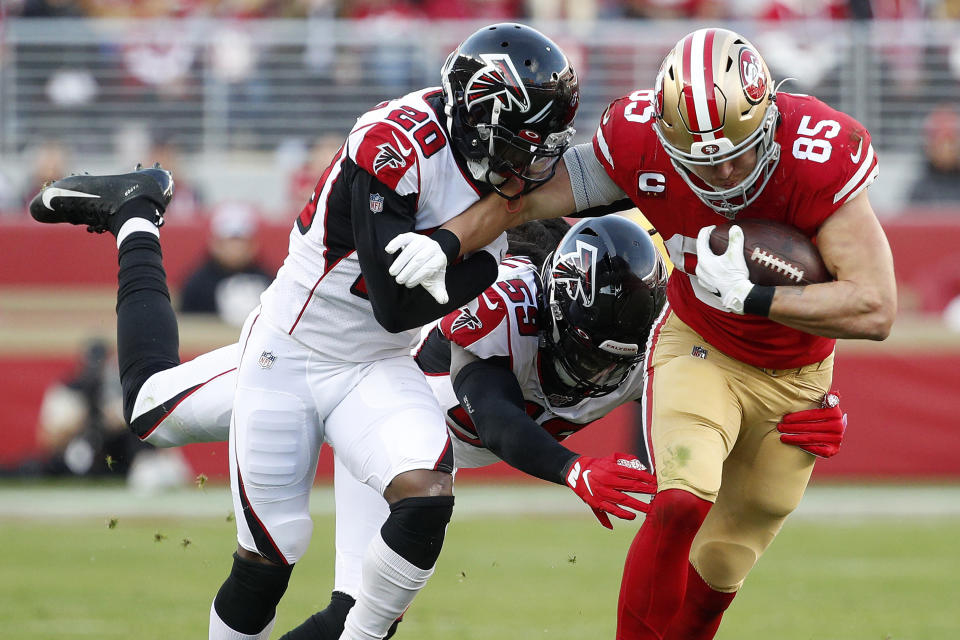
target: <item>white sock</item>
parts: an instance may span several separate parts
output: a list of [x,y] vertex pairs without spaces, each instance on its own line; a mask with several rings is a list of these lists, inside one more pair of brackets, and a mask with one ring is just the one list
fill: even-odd
[[359,597],[347,616],[340,640],[378,640],[383,638],[395,620],[401,616],[433,573],[433,568],[425,570],[414,565],[389,548],[378,532],[367,549],[362,568],[362,582]]
[[117,234],[117,247],[119,248],[124,240],[131,234],[137,232],[147,232],[159,237],[159,230],[155,224],[151,221],[141,217],[135,216],[124,222]]
[[208,640],[268,640],[270,634],[274,626],[276,620],[276,616],[272,619],[261,632],[251,635],[241,633],[230,628],[219,616],[215,611],[215,607],[211,605]]

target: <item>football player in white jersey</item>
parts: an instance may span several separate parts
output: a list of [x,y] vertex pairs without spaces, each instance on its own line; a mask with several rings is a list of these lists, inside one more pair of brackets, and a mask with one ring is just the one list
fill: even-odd
[[[261,312],[244,326],[236,369],[236,386],[230,430],[230,467],[239,543],[232,570],[210,607],[210,639],[268,638],[293,566],[305,550],[312,532],[307,500],[321,443],[330,443],[347,472],[376,490],[389,504],[390,514],[365,550],[361,584],[341,637],[351,639],[382,638],[432,573],[452,510],[452,451],[441,408],[409,352],[421,326],[474,298],[493,281],[505,238],[449,267],[442,285],[450,294],[446,302],[435,302],[426,291],[398,286],[389,275],[391,247],[435,245],[450,263],[460,255],[458,236],[445,230],[426,234],[508,180],[527,192],[549,179],[573,132],[570,126],[578,103],[577,76],[559,48],[540,33],[522,25],[504,24],[483,28],[464,41],[443,66],[443,89],[420,91],[380,105],[361,117],[323,176],[292,230],[288,258],[262,300]],[[31,214],[41,222],[86,224],[91,231],[111,231],[117,238],[119,254],[118,335],[128,420],[135,429],[149,431],[158,412],[163,415],[211,380],[202,379],[160,408],[144,380],[178,363],[175,319],[171,313],[152,314],[150,301],[168,301],[157,230],[174,185],[169,174],[156,167],[118,176],[71,176],[47,186],[31,203]],[[146,360],[135,355],[139,348],[160,341],[166,345]]]

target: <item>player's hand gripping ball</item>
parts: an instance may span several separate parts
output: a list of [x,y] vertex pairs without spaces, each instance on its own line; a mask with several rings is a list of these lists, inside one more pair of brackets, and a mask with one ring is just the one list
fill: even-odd
[[722,254],[727,250],[730,227],[735,224],[743,231],[743,253],[746,263],[750,281],[757,285],[779,286],[804,285],[827,282],[833,279],[825,265],[817,248],[799,229],[777,221],[754,219],[746,219],[727,222],[716,226],[710,231],[709,246],[713,253]]

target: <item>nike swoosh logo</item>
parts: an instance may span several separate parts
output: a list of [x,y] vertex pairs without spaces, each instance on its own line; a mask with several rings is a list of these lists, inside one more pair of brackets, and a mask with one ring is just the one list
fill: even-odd
[[412,147],[406,149],[397,137],[396,133],[391,133],[402,155],[405,157],[409,156],[412,151]]
[[497,303],[491,303],[490,299],[488,298],[486,292],[480,296],[482,298],[488,309],[495,310],[499,307]]
[[851,154],[850,157],[852,162],[855,163],[859,162],[861,156],[863,143],[863,139],[861,138],[856,154]]
[[585,484],[587,489],[591,495],[594,495],[588,479],[588,477],[592,470],[588,470],[583,473],[582,478]]
[[94,198],[100,198],[100,196],[66,189],[51,187],[43,191],[42,198],[42,202],[48,209],[53,210],[51,203],[52,199],[58,197],[71,197]]

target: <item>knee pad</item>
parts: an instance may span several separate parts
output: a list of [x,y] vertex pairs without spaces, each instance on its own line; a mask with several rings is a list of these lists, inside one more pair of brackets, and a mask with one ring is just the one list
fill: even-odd
[[441,550],[446,528],[452,515],[454,496],[407,497],[394,503],[390,507],[391,513],[381,529],[381,536],[389,548],[418,568],[426,570],[434,566]]
[[729,592],[738,590],[762,553],[760,549],[752,548],[748,541],[737,542],[714,540],[707,540],[695,549],[692,559],[693,564],[705,583],[713,589],[718,591]]
[[294,565],[283,566],[272,564],[267,564],[245,559],[234,553],[234,562],[230,574],[219,590],[214,601],[214,607],[221,620],[234,630],[247,635],[254,635],[261,632],[274,617],[276,612],[276,606],[284,594]]

